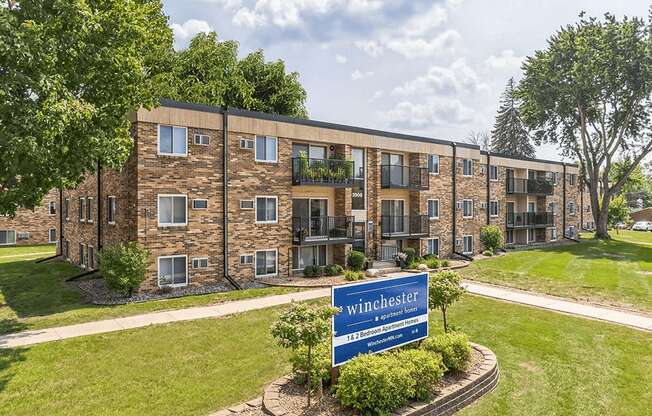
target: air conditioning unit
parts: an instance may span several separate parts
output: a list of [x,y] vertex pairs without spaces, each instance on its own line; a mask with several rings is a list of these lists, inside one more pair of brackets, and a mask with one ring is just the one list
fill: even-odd
[[456,203],[458,209],[462,209],[463,205],[464,204],[460,201],[458,201],[457,204]]
[[16,238],[20,240],[25,240],[29,239],[29,232],[19,232],[17,233],[16,234]]
[[487,203],[485,202],[481,202],[480,205],[480,209],[486,209],[487,205]]
[[461,246],[462,244],[462,239],[456,239],[455,241],[455,245],[457,246]]

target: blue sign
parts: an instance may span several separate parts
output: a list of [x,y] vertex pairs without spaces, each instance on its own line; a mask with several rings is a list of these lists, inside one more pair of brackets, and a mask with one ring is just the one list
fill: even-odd
[[419,274],[332,287],[331,300],[334,307],[340,308],[341,312],[333,317],[332,360],[333,367],[339,366],[362,353],[377,353],[415,341],[426,338],[428,334],[428,273]]

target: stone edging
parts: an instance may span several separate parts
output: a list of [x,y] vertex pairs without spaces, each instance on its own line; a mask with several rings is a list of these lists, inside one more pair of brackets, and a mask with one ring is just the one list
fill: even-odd
[[[438,397],[428,403],[412,403],[394,412],[391,416],[437,416],[450,415],[475,401],[495,388],[499,380],[499,370],[495,354],[487,348],[478,344],[471,343],[471,347],[483,355],[484,360],[480,367],[469,374],[461,381],[438,392]],[[285,416],[288,412],[280,406],[279,395],[280,387],[292,379],[288,376],[284,376],[271,383],[264,391],[262,402],[262,406],[265,412],[273,416]]]

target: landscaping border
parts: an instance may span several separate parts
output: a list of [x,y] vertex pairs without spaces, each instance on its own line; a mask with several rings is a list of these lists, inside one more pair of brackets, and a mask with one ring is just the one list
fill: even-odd
[[[415,402],[393,412],[391,416],[437,416],[450,415],[467,406],[492,390],[497,386],[500,377],[496,356],[492,351],[482,345],[470,343],[472,348],[481,353],[484,359],[481,365],[469,373],[466,377],[456,384],[450,385],[438,392],[438,397],[427,403]],[[264,391],[262,402],[262,409],[271,416],[285,416],[288,412],[280,406],[279,394],[281,386],[291,381],[291,377],[284,376],[271,383]]]

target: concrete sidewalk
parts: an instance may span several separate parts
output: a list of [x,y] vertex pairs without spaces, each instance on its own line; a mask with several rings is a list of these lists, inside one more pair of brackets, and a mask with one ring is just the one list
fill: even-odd
[[[207,318],[219,317],[291,303],[293,301],[305,301],[330,296],[330,287],[313,290],[230,302],[216,305],[158,312],[67,326],[27,331],[0,336],[0,348],[12,348],[88,335],[112,332],[152,325]],[[627,326],[641,330],[652,331],[652,317],[619,310],[570,301],[559,298],[473,282],[465,281],[463,284],[470,293],[515,303],[542,308],[562,313],[600,320]]]

